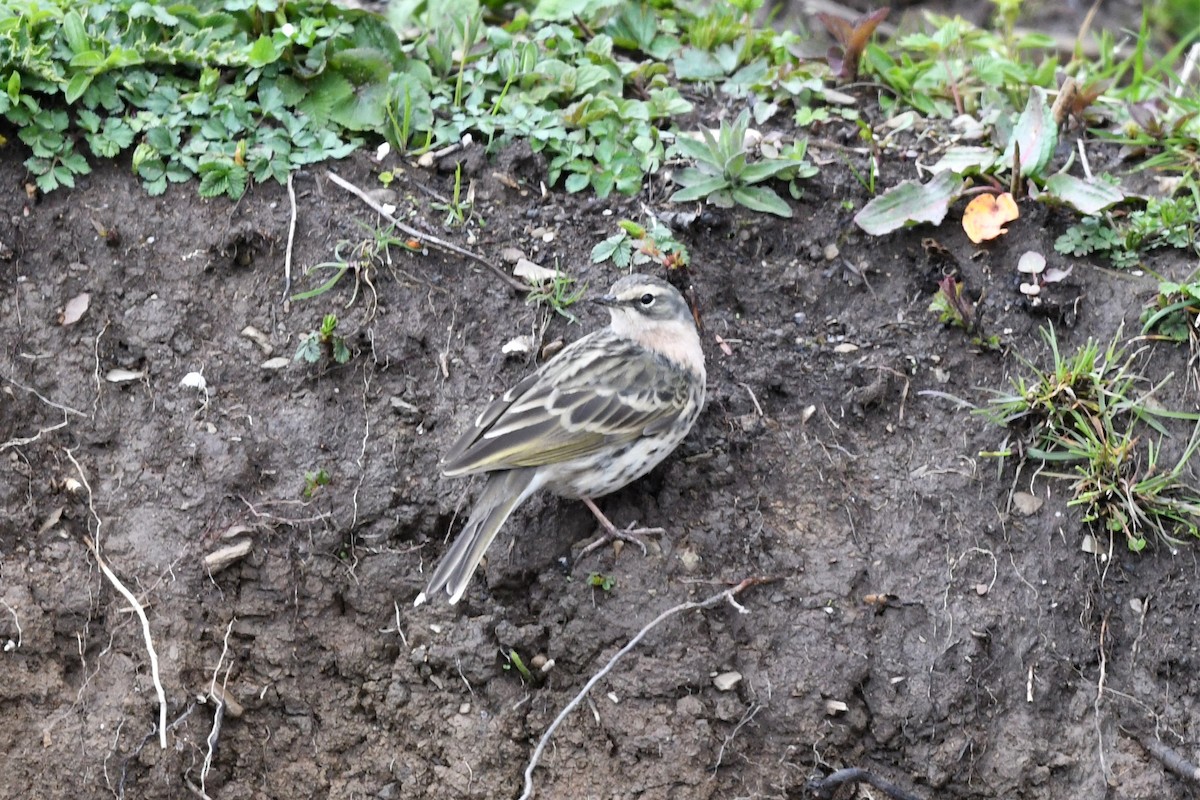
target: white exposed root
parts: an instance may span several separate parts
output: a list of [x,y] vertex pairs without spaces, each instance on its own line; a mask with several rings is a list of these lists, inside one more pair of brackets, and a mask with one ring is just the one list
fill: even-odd
[[614,669],[618,661],[629,652],[653,629],[671,617],[686,611],[710,608],[723,602],[728,602],[740,613],[750,613],[735,601],[736,596],[749,587],[766,582],[763,578],[750,578],[729,589],[720,592],[702,601],[680,603],[664,611],[645,626],[596,673],[591,678],[550,724],[539,741],[524,771],[524,791],[518,800],[530,800],[534,796],[533,773],[553,734],[577,706],[587,699],[591,690],[610,672]]
[[161,750],[167,749],[166,727],[167,705],[165,693],[160,677],[158,658],[151,634],[149,621],[143,606],[136,597],[120,580],[102,558],[99,547],[99,533],[101,525],[101,519],[95,510],[92,491],[82,468],[69,449],[63,451],[75,467],[87,493],[89,510],[96,523],[93,540],[92,536],[85,536],[84,542],[91,551],[101,571],[117,591],[124,597],[140,620],[145,644],[151,668],[151,675],[159,703],[159,722],[158,726]]

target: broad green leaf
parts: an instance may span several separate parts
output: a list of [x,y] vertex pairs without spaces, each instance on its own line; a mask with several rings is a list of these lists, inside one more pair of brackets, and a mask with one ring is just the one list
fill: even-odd
[[674,59],[673,64],[676,76],[680,81],[709,81],[722,78],[726,75],[726,71],[711,53],[687,46],[678,58]]
[[105,59],[104,54],[96,50],[86,50],[78,52],[74,55],[69,63],[71,67],[79,69],[95,70],[100,68],[104,65]]
[[1084,215],[1093,216],[1125,199],[1125,195],[1120,188],[1101,181],[1088,181],[1063,173],[1050,176],[1045,185],[1045,194],[1070,206]]
[[1051,109],[1047,104],[1044,90],[1034,86],[1031,90],[1027,104],[1017,121],[1002,159],[1002,163],[1007,167],[1013,163],[1015,148],[1019,145],[1020,169],[1023,176],[1040,176],[1053,154],[1057,141],[1057,129]]
[[[684,184],[682,188],[670,197],[671,202],[689,202],[708,198],[712,194],[729,186],[728,181],[722,177],[712,177],[692,183]],[[676,179],[691,178],[690,174],[685,177],[686,169],[677,174]]]
[[90,40],[86,33],[83,19],[76,10],[71,10],[64,15],[62,25],[63,34],[72,53],[78,54],[90,48]]
[[793,162],[781,159],[768,159],[746,165],[737,175],[739,181],[745,184],[752,184],[760,182],[798,165]]
[[904,181],[871,201],[854,217],[854,221],[867,233],[878,236],[909,225],[926,222],[936,225],[941,223],[948,211],[950,203],[959,196],[963,186],[962,179],[950,171],[940,173],[925,184],[914,181]]
[[626,234],[622,232],[609,237],[596,245],[592,248],[591,255],[592,263],[600,263],[607,260],[615,253],[617,249],[626,239]]
[[764,187],[750,187],[745,186],[732,188],[732,199],[739,204],[754,211],[769,213],[786,218],[791,218],[793,214],[790,206],[771,189]]
[[68,104],[72,104],[79,99],[91,84],[93,79],[91,74],[80,72],[73,76],[64,92],[65,99]]
[[968,146],[956,146],[946,150],[941,159],[929,168],[932,173],[936,174],[947,171],[961,175],[973,172],[984,173],[989,172],[998,160],[998,153],[993,149],[988,147]]
[[274,62],[278,59],[287,43],[285,39],[277,46],[274,37],[267,35],[261,35],[250,48],[247,54],[248,63],[251,67],[260,68]]
[[576,193],[585,189],[589,185],[590,179],[590,175],[586,173],[572,173],[567,178],[565,182],[565,188],[568,193]]
[[698,140],[687,134],[681,132],[676,134],[675,144],[673,149],[684,156],[702,164],[716,165],[716,155],[708,144]]

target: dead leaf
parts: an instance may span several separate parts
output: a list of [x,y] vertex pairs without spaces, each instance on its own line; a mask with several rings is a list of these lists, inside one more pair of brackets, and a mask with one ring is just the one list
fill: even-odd
[[832,14],[820,13],[816,15],[839,45],[830,48],[827,56],[829,65],[841,79],[851,81],[856,79],[862,54],[876,28],[890,14],[890,8],[883,7],[867,15],[860,16],[852,22]]
[[51,512],[39,527],[36,536],[40,536],[58,525],[64,511],[64,506],[58,506]]
[[1013,504],[1016,510],[1023,516],[1030,516],[1037,512],[1041,508],[1044,503],[1043,499],[1027,492],[1018,492],[1013,495]]
[[1012,194],[1006,192],[999,195],[982,194],[970,202],[964,212],[962,223],[964,230],[974,244],[992,240],[1007,232],[1003,225],[1019,218],[1019,211]]
[[60,325],[66,326],[71,325],[79,321],[88,308],[90,303],[90,294],[85,292],[76,296],[68,301],[58,319]]
[[538,286],[549,283],[555,279],[559,274],[557,270],[544,267],[524,258],[520,258],[513,269],[513,276],[523,278],[528,281],[531,285]]
[[1064,268],[1052,267],[1048,269],[1040,276],[1043,283],[1054,283],[1062,281],[1069,277],[1073,269],[1073,265],[1068,265]]
[[145,378],[147,374],[145,371],[133,371],[119,368],[115,368],[108,371],[105,376],[106,381],[117,383],[135,381]]

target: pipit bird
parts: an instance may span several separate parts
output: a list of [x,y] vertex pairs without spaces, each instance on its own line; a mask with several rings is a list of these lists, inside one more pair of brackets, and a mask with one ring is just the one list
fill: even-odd
[[623,536],[591,500],[617,490],[649,472],[681,443],[698,417],[705,397],[705,361],[693,317],[682,295],[665,280],[635,273],[617,281],[598,302],[609,308],[611,324],[574,342],[487,407],[443,459],[443,473],[450,477],[486,473],[486,482],[465,527],[440,562],[415,606],[444,590],[451,604],[458,603],[491,542],[512,512],[533,493],[545,488],[560,496],[581,499],[595,515],[610,538]]

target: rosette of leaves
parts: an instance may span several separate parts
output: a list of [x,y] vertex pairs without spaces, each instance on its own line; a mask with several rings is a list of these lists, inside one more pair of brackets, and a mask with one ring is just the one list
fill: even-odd
[[679,134],[671,153],[691,159],[695,165],[675,172],[674,180],[680,188],[670,199],[675,202],[703,201],[722,208],[730,208],[737,204],[753,210],[790,218],[793,213],[787,202],[768,186],[760,185],[773,178],[786,179],[811,176],[816,169],[800,158],[764,158],[751,162],[745,147],[746,135],[749,125],[749,113],[744,111],[732,124],[723,120],[717,133],[702,127],[700,140]]

